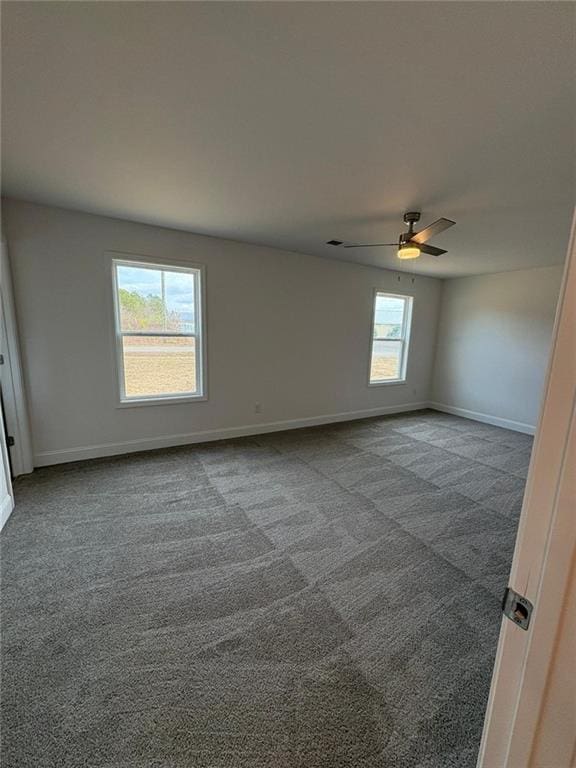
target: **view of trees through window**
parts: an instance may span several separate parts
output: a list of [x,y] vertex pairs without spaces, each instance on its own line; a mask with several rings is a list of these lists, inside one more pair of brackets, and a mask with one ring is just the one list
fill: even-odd
[[118,292],[121,312],[121,325],[123,330],[139,331],[156,329],[161,330],[167,329],[172,330],[180,330],[180,318],[177,312],[168,310],[165,303],[161,297],[152,295],[143,296],[138,292],[120,288]]

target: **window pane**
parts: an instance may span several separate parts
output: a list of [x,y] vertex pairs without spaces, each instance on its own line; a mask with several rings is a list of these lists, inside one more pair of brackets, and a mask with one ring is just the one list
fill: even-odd
[[167,316],[167,329],[173,331],[187,333],[195,333],[195,274],[188,272],[164,271],[165,285],[165,296]]
[[402,343],[399,341],[384,341],[374,340],[372,354],[370,378],[371,381],[380,381],[400,378],[401,371],[400,367],[401,363],[401,357]]
[[172,337],[126,336],[122,339],[123,347],[125,393],[127,397],[137,397],[174,394],[193,394],[197,392],[196,375],[196,341],[194,337]]
[[395,339],[400,339],[402,336],[402,332],[405,302],[404,298],[399,298],[387,296],[377,295],[375,305],[374,332],[374,338]]
[[118,265],[117,270],[118,296],[121,330],[126,331],[163,331],[165,327],[165,308],[162,296],[162,274],[160,270],[137,267]]

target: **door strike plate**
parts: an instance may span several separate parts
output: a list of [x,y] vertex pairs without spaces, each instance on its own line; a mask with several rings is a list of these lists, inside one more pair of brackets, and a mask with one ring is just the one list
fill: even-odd
[[533,609],[533,604],[526,598],[507,586],[505,591],[502,603],[502,609],[505,616],[506,616],[522,629],[527,630],[529,625]]

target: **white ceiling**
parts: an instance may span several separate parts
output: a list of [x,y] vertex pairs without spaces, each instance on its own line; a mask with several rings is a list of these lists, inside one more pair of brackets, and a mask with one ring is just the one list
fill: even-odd
[[402,212],[421,208],[423,225],[442,215],[456,220],[457,225],[431,241],[450,253],[406,263],[409,270],[446,277],[560,263],[564,259],[574,195],[575,130],[574,55],[574,4],[550,2],[355,2],[351,3],[217,2],[3,2],[3,191],[10,196],[315,254],[399,269],[394,248],[341,251],[324,244],[330,238],[365,242],[394,240],[402,229]]

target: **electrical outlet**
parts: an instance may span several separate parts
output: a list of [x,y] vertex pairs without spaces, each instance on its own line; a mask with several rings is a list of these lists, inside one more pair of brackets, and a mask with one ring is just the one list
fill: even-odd
[[254,408],[254,412],[255,414],[259,414],[262,412],[261,405],[259,402],[256,402]]

